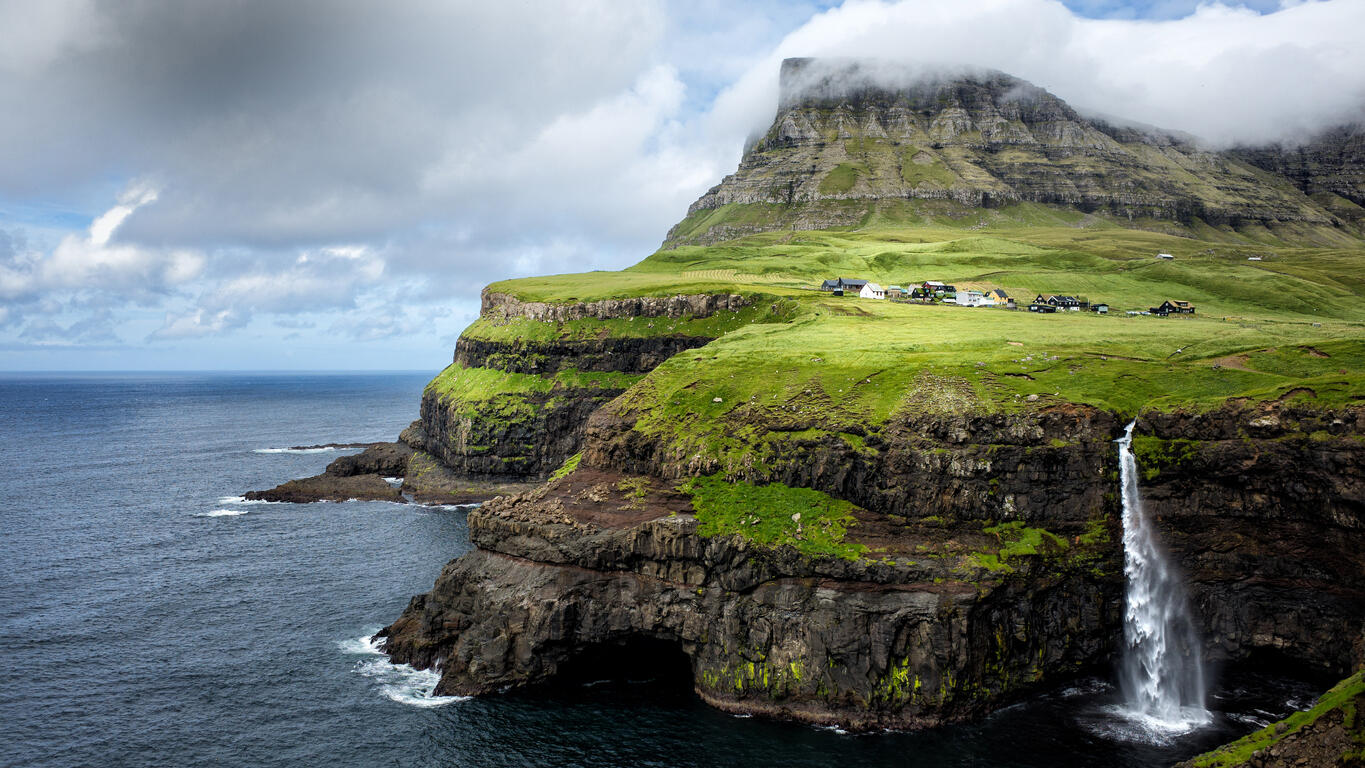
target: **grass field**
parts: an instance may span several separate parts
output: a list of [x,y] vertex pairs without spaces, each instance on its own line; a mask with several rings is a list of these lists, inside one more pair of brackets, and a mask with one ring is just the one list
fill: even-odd
[[[1365,402],[1365,244],[1329,248],[1268,245],[1218,232],[1208,239],[1099,225],[1085,229],[1040,206],[1015,223],[986,231],[965,226],[873,226],[853,230],[762,233],[715,245],[661,250],[627,270],[506,281],[491,287],[529,300],[566,301],[628,296],[720,292],[748,294],[751,307],[706,318],[477,322],[466,332],[469,336],[507,341],[685,334],[719,337],[707,346],[677,355],[638,382],[609,407],[633,413],[637,429],[660,439],[680,455],[693,451],[736,467],[760,447],[818,431],[856,442],[860,429],[918,413],[1026,411],[1064,402],[1089,404],[1128,417],[1147,409],[1211,408],[1237,396],[1258,400],[1287,398],[1322,408]],[[814,290],[821,280],[840,276],[908,286],[927,280],[1005,289],[1023,304],[1039,293],[1075,294],[1112,306],[1108,316],[1079,312],[1040,314],[1002,309],[909,304],[833,296]],[[1195,304],[1195,316],[1129,316],[1168,298]],[[1170,261],[1156,259],[1158,251],[1175,255]]]

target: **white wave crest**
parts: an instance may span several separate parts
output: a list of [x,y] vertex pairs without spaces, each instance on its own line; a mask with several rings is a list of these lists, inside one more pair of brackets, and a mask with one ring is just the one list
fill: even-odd
[[322,453],[340,450],[348,450],[350,449],[338,446],[318,446],[316,447],[263,448],[253,449],[252,453],[265,454],[311,454]]
[[422,708],[433,708],[467,700],[472,697],[464,696],[436,696],[433,692],[440,678],[439,672],[429,670],[418,670],[407,664],[392,664],[380,649],[380,643],[373,638],[371,633],[357,638],[348,639],[336,643],[343,653],[370,657],[357,662],[354,668],[356,672],[375,682],[380,693],[392,701]]
[[284,503],[265,500],[248,500],[241,496],[225,496],[218,499],[216,503],[220,505],[246,505],[269,504]]
[[404,477],[383,477],[384,481],[390,485],[394,487],[398,487],[402,485],[404,481]]
[[248,514],[247,510],[229,509],[224,509],[220,508],[207,512],[195,514],[198,517],[213,517],[236,516]]

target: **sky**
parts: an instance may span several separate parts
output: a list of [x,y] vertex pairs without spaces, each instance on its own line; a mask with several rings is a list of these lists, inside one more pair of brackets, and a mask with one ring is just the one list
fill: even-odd
[[0,370],[438,370],[449,361],[457,334],[477,316],[480,289],[495,279],[629,266],[653,252],[689,204],[736,167],[746,138],[766,128],[775,114],[778,65],[788,56],[859,56],[999,68],[1048,89],[1084,112],[1190,132],[1214,146],[1300,139],[1320,128],[1360,117],[1365,106],[1365,0],[1203,2],[1184,0],[794,0],[357,1],[195,0],[0,0]]

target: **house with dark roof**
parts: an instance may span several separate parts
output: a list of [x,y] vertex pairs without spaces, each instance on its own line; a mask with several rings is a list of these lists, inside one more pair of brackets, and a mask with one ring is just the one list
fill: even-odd
[[1166,316],[1172,314],[1195,314],[1195,307],[1187,301],[1172,300],[1168,300],[1156,307],[1151,307],[1150,311],[1153,315],[1162,316]]
[[1039,294],[1035,299],[1033,304],[1045,304],[1055,307],[1059,310],[1074,311],[1079,311],[1082,307],[1083,303],[1076,297],[1064,295],[1047,295]]
[[861,279],[851,279],[839,277],[834,279],[827,279],[823,281],[820,290],[830,292],[850,291],[854,293],[858,293],[870,281]]

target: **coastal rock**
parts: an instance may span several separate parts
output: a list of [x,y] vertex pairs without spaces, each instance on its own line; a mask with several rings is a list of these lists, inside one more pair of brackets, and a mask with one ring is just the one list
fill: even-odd
[[297,503],[325,501],[365,500],[403,502],[403,497],[397,487],[385,480],[386,477],[399,477],[404,476],[412,449],[403,443],[371,443],[359,454],[343,456],[330,463],[321,475],[289,481],[269,490],[247,492],[245,499]]
[[[685,659],[696,691],[710,704],[727,711],[764,714],[855,729],[920,727],[972,718],[1048,679],[1074,673],[1108,657],[1119,625],[1117,567],[1096,572],[1094,562],[1033,558],[1017,573],[1001,576],[954,558],[934,558],[887,549],[879,559],[810,558],[788,547],[768,548],[733,536],[701,537],[688,500],[664,482],[594,470],[581,470],[527,495],[496,500],[468,515],[475,551],[447,565],[431,593],[416,597],[400,619],[379,633],[393,661],[442,670],[437,694],[478,694],[542,682],[590,659],[608,663],[595,673],[611,675],[610,660],[647,647],[662,667],[671,657]],[[882,542],[886,532],[869,516],[868,540]]]

